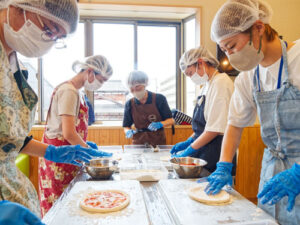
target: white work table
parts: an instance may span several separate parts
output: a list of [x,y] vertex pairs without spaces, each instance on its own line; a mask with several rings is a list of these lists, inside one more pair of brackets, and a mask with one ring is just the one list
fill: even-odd
[[[146,225],[150,224],[157,225],[197,225],[202,224],[206,225],[223,224],[229,225],[240,224],[273,225],[277,224],[274,219],[238,193],[233,189],[229,191],[233,198],[232,204],[221,206],[210,206],[195,201],[189,198],[186,192],[186,189],[196,184],[194,179],[179,179],[174,171],[169,171],[168,179],[164,179],[157,182],[143,182],[120,180],[120,173],[115,173],[109,181],[94,181],[82,168],[77,175],[59,199],[45,216],[42,221],[48,225],[61,224],[66,225],[87,224],[134,225]],[[131,198],[131,202],[129,206],[118,213],[98,214],[90,214],[83,211],[79,206],[80,199],[87,190],[92,190],[97,188],[106,189],[118,189],[127,191]],[[146,151],[140,154],[142,158],[160,159],[161,153]]]

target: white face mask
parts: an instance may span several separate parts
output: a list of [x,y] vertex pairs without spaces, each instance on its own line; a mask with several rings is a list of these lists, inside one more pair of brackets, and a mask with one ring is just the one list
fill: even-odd
[[252,45],[250,41],[241,49],[241,50],[235,53],[228,55],[227,56],[229,60],[231,65],[236,69],[240,71],[246,71],[254,69],[262,60],[264,57],[264,55],[262,51],[257,52],[259,51]]
[[84,88],[89,91],[95,91],[99,89],[103,84],[103,83],[98,80],[95,76],[95,73],[94,75],[94,81],[91,83],[89,83],[88,79],[86,80],[84,84]]
[[145,96],[146,92],[145,88],[144,90],[140,91],[137,91],[132,93],[134,97],[138,99],[139,100],[140,100]]
[[24,15],[25,23],[18,31],[14,31],[12,27],[9,25],[9,9],[8,7],[7,15],[7,19],[8,23],[4,23],[4,34],[5,40],[9,47],[14,50],[27,57],[39,57],[47,53],[55,43],[55,41],[47,41],[47,42],[42,39],[43,31],[39,28],[30,20],[26,20],[25,12],[24,10]]
[[204,69],[204,73],[202,77],[197,73],[198,65],[198,63],[196,67],[196,72],[190,77],[193,82],[197,85],[201,85],[205,84],[208,80],[208,76],[205,70],[205,66]]

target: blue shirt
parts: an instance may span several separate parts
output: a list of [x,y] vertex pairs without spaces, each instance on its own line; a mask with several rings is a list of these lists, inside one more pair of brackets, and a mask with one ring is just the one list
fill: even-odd
[[95,121],[95,114],[92,106],[91,103],[86,95],[84,95],[85,100],[88,107],[88,125],[92,125]]
[[[156,106],[161,116],[163,121],[167,119],[172,118],[172,114],[167,101],[166,97],[161,94],[156,93]],[[123,127],[131,127],[133,123],[133,120],[131,110],[131,100],[128,100],[125,105],[123,123]],[[147,100],[145,104],[151,104],[152,102],[152,92],[148,91],[148,96]],[[141,104],[140,101],[135,98],[134,97],[135,104]]]

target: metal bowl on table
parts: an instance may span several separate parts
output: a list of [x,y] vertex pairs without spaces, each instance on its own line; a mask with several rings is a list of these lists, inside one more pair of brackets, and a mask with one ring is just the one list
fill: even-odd
[[170,161],[172,167],[181,179],[182,178],[199,178],[203,167],[204,166],[208,163],[206,161],[198,158],[186,157],[182,157],[180,158],[172,158]]
[[87,173],[94,179],[109,179],[113,173],[117,171],[118,167],[118,161],[108,158],[98,158],[90,160],[90,163],[85,163],[85,168]]

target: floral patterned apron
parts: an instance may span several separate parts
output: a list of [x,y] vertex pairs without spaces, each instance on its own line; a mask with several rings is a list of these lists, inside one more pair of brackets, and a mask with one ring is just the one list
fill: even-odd
[[15,160],[20,151],[20,150],[24,143],[25,138],[31,130],[35,116],[35,110],[38,98],[30,86],[20,70],[15,73],[12,72],[10,64],[1,42],[0,43],[0,123],[0,200],[7,200],[20,203],[26,207],[38,216],[40,216],[40,211],[38,197],[34,187],[30,180],[16,167]]
[[[55,163],[47,160],[43,158],[39,158],[39,194],[41,210],[42,216],[44,216],[52,206],[54,202],[58,199],[65,189],[76,175],[79,169],[79,167],[69,164],[59,163]],[[88,130],[88,107],[83,98],[83,104],[80,100],[80,106],[76,124],[76,130],[79,135],[86,141]],[[43,141],[45,143],[50,144],[55,146],[70,145],[70,143],[62,138],[48,139],[44,132]],[[53,98],[59,86],[54,90],[51,99],[51,103],[48,111],[48,115],[50,112]]]

